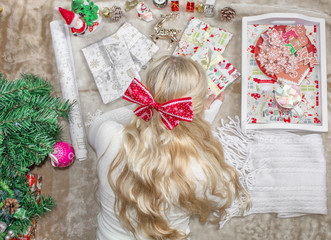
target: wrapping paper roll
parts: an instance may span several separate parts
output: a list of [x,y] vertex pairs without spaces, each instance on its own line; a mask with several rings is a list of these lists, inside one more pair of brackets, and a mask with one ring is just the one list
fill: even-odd
[[72,53],[69,31],[67,26],[60,21],[51,21],[50,26],[56,62],[59,74],[59,78],[61,86],[63,98],[67,99],[75,103],[72,108],[70,115],[69,127],[72,145],[75,150],[77,160],[86,160],[87,156],[87,147],[84,126],[81,111],[79,98],[78,89],[76,81],[75,71]]

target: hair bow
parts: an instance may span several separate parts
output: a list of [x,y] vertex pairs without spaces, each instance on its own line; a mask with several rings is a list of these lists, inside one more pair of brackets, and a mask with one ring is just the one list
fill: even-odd
[[193,117],[193,113],[192,98],[190,97],[176,99],[168,101],[162,104],[155,102],[150,92],[141,82],[136,79],[134,79],[129,86],[125,92],[123,97],[124,99],[137,104],[140,105],[134,112],[136,115],[146,121],[149,121],[153,114],[152,107],[159,112],[162,120],[166,127],[170,130],[179,124],[180,121],[192,122]]

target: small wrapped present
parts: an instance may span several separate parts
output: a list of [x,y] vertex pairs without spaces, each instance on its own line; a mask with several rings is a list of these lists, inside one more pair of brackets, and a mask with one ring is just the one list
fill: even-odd
[[35,174],[30,173],[26,175],[28,176],[27,177],[29,184],[31,192],[36,194],[36,199],[39,204],[41,200],[41,194],[42,180],[42,176]]
[[83,52],[91,72],[94,78],[103,102],[106,104],[122,96],[124,92],[134,78],[140,79],[139,72],[143,66],[147,64],[148,62],[158,49],[158,48],[152,41],[148,39],[129,23],[125,23],[116,33],[106,38],[83,49]]
[[179,1],[171,1],[171,11],[179,11]]
[[228,43],[232,39],[232,34],[221,29],[222,28],[217,28],[210,25],[194,17],[192,17],[187,26],[178,45],[173,54],[174,55],[180,55],[190,57],[197,51],[197,49],[207,43],[211,47],[216,51],[223,53]]
[[206,44],[198,49],[196,53],[192,57],[192,59],[199,63],[206,71],[208,78],[208,85],[209,89],[213,94],[217,95],[224,91],[226,87],[230,85],[234,80],[240,76],[240,74],[231,63],[222,56],[219,52],[212,49]]

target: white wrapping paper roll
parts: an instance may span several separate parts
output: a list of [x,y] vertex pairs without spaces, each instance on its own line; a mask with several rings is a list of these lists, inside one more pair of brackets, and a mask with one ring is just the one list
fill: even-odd
[[67,26],[60,21],[51,21],[50,26],[56,62],[59,74],[59,78],[61,86],[63,98],[70,100],[71,102],[75,102],[70,113],[69,127],[72,144],[74,148],[77,160],[87,160],[87,149],[84,125],[81,113],[78,89],[76,81],[75,71],[72,53],[69,31]]

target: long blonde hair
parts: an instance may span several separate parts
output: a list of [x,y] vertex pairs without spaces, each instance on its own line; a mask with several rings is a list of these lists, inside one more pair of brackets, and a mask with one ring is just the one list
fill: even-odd
[[[170,131],[163,123],[160,116],[155,110],[152,118],[147,122],[135,116],[131,122],[124,129],[122,146],[110,167],[108,178],[116,197],[115,204],[115,210],[122,225],[134,234],[137,239],[141,234],[152,239],[184,239],[188,237],[184,233],[170,227],[164,214],[170,206],[178,207],[191,215],[198,215],[201,222],[205,222],[212,212],[217,212],[219,217],[215,222],[224,216],[225,210],[232,203],[234,195],[240,198],[240,192],[246,194],[239,184],[235,170],[224,161],[222,146],[213,136],[210,125],[203,118],[205,100],[207,93],[207,81],[205,73],[198,64],[193,61],[183,57],[166,56],[157,60],[151,65],[146,77],[146,85],[156,102],[161,103],[174,99],[184,97],[192,97],[194,115],[192,122],[182,122]],[[206,178],[202,185],[204,194],[196,195],[196,180],[190,166],[192,158],[196,160],[196,164],[202,168]],[[221,207],[217,207],[217,203],[207,198],[206,192],[212,195],[224,200],[225,204]]]

